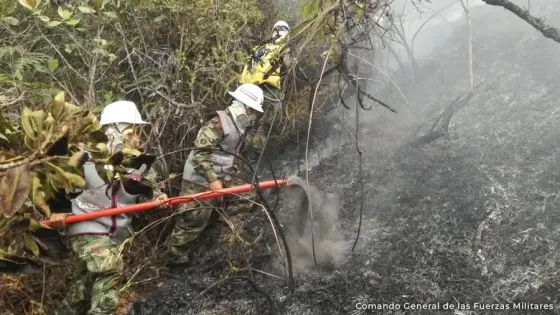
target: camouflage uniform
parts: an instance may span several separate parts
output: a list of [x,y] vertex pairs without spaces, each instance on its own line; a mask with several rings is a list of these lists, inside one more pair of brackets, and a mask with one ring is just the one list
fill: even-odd
[[[78,259],[80,276],[68,292],[62,303],[56,311],[56,315],[76,315],[80,314],[97,315],[105,315],[114,314],[117,308],[119,299],[119,289],[122,279],[124,265],[122,255],[119,249],[119,245],[111,237],[104,235],[90,235],[71,236],[71,247],[74,254]],[[154,184],[158,175],[152,167],[146,174],[145,178],[152,184],[154,197],[163,194],[158,186]],[[152,200],[146,196],[137,195],[138,203]],[[88,304],[90,305],[89,310],[86,314]]]
[[151,199],[147,196],[142,195],[138,195],[138,203],[148,202],[151,201],[161,195],[165,194],[162,190],[164,187],[158,184],[159,183],[161,178],[160,177],[156,170],[153,167],[148,170],[144,176],[143,181],[144,184],[148,185],[152,188],[153,192],[153,195]]
[[83,236],[73,237],[71,244],[72,250],[80,261],[80,271],[81,277],[68,292],[62,304],[56,312],[57,315],[73,315],[84,314],[87,309],[88,302],[92,302],[87,315],[114,314],[118,303],[118,288],[121,278],[123,270],[123,261],[121,255],[119,255],[118,247],[109,237],[101,235],[85,235]]
[[[265,85],[261,85],[264,95],[264,99],[263,106],[264,112],[260,118],[255,125],[255,129],[267,136],[270,127],[274,121],[273,131],[279,131],[279,129],[282,124],[283,116],[284,116],[285,104],[283,100],[283,94],[281,90]],[[276,111],[276,117],[274,116]]]
[[[256,192],[252,191],[238,196],[225,196],[223,202],[213,199],[189,202],[178,206],[178,210],[183,211],[178,217],[172,232],[167,242],[168,248],[171,255],[170,259],[172,263],[185,263],[189,261],[189,255],[192,243],[208,225],[214,208],[219,207],[225,208],[228,215],[235,215],[252,211],[254,203],[250,201],[256,199]],[[214,117],[205,123],[202,127],[198,137],[194,142],[194,147],[201,148],[217,148],[224,136],[218,117]],[[213,168],[212,152],[197,150],[194,155],[192,162],[197,173],[203,175],[208,183],[216,181],[218,177]],[[258,132],[254,132],[245,136],[243,141],[244,145],[261,149],[264,142],[264,135]],[[209,190],[199,185],[183,180],[182,184],[181,195],[191,194]],[[240,185],[248,183],[240,179],[232,177],[221,180],[224,188]]]

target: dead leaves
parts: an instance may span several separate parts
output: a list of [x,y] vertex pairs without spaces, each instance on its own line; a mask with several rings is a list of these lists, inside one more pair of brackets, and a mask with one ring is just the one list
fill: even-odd
[[9,169],[5,173],[0,182],[0,211],[4,216],[9,217],[13,216],[23,205],[27,198],[30,188],[30,172],[29,163],[21,166]]

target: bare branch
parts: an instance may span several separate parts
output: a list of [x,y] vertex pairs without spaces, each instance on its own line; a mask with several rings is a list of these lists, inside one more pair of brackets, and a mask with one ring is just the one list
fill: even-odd
[[[127,41],[128,41],[125,34],[120,26],[117,26],[116,29],[118,30],[122,37],[125,50],[127,55],[126,57],[129,64],[130,69],[134,79],[134,83],[137,84],[138,80],[138,79],[133,63],[131,59],[131,53],[130,53],[128,48]],[[142,93],[140,92],[138,87],[134,88],[139,91],[140,98],[142,103],[144,102],[144,98]]]
[[366,92],[360,90],[359,93],[363,94],[365,96],[371,100],[372,100],[378,103],[384,107],[385,107],[391,111],[391,112],[398,113],[398,112],[389,106],[389,105],[382,101],[376,98],[372,95]]
[[[399,16],[399,25],[398,25],[392,20],[391,20],[393,28],[396,32],[399,37],[401,38],[403,46],[405,49],[407,53],[409,60],[410,61],[412,65],[414,78],[416,78],[418,69],[419,68],[412,49],[407,40],[406,37],[403,18]],[[400,26],[400,30],[399,28],[398,26]]]
[[23,97],[26,92],[24,90],[18,97],[18,98],[10,102],[2,104],[0,102],[0,108],[8,107],[9,106],[15,104],[23,99]]
[[461,0],[459,1],[464,11],[467,12],[468,10],[468,4],[465,4],[464,0]]
[[524,20],[540,32],[547,38],[549,38],[559,43],[560,43],[560,30],[544,23],[544,21],[540,18],[535,17],[530,14],[528,10],[525,10],[513,3],[508,0],[481,0],[489,5],[500,6],[511,12],[519,17]]
[[[414,43],[416,38],[419,33],[429,21],[431,21],[434,17],[439,16],[440,13],[445,10],[455,5],[457,3],[453,3],[437,11],[425,21],[418,29],[413,36],[411,42],[411,50],[413,54],[414,52]],[[463,5],[463,3],[461,0],[461,4]],[[463,8],[465,8],[464,5]],[[465,11],[467,10],[466,8]]]
[[402,91],[393,79],[380,69],[372,63],[362,58],[351,53],[347,53],[350,55],[356,58],[358,58],[365,63],[371,66],[378,71],[390,81],[397,89],[401,95],[406,104],[409,105],[408,101],[406,98],[406,97]]
[[195,104],[187,104],[179,102],[173,99],[159,91],[155,89],[151,88],[152,91],[165,99],[171,104],[178,107],[187,108],[194,108],[195,106]]
[[[331,50],[329,49],[322,68],[318,83],[316,84],[314,94],[313,92],[313,97],[310,108],[309,121],[308,125],[306,146],[305,153],[306,178],[307,185],[307,189],[310,190],[309,183],[309,170],[310,170],[308,162],[309,142],[309,136],[311,133],[311,127],[313,115],[313,109],[315,102],[319,86],[322,80],[325,71],[326,65],[329,59]],[[311,224],[312,248],[314,261],[316,266],[318,265],[315,252],[313,223]],[[313,222],[313,210],[309,202],[309,210],[311,222]]]
[[87,78],[82,75],[74,68],[72,66],[64,56],[59,50],[47,37],[43,32],[39,30],[41,33],[42,37],[56,52],[60,58],[64,61],[68,68],[72,70],[75,74],[86,82],[89,82]]

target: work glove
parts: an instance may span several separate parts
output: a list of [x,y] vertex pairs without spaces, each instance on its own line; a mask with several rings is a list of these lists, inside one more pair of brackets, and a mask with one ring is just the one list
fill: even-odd
[[127,193],[134,195],[142,195],[150,199],[154,198],[153,197],[153,188],[149,185],[142,182],[142,180],[148,169],[147,165],[143,164],[139,169],[135,169],[129,170],[128,175],[121,175],[121,180],[124,188]]

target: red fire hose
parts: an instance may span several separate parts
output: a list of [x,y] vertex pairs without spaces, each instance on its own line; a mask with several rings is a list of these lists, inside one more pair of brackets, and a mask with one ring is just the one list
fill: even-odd
[[[119,208],[114,208],[83,214],[67,216],[64,223],[68,224],[91,220],[106,216],[113,216],[126,213],[149,210],[156,207],[156,202],[152,201]],[[189,201],[215,198],[230,194],[236,194],[248,192],[255,189],[254,185],[246,184],[244,185],[236,186],[219,190],[209,191],[188,195],[170,198],[168,202],[171,205],[189,202]],[[270,180],[259,183],[259,188],[266,189],[289,184],[289,180]],[[50,226],[50,220],[45,220],[40,223],[46,226]]]

